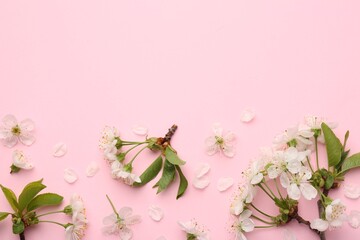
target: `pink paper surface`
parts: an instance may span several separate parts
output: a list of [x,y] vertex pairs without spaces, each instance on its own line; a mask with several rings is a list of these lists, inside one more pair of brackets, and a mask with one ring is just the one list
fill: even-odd
[[[163,235],[169,240],[185,239],[185,235],[176,224],[178,220],[196,219],[210,230],[213,240],[235,239],[229,232],[231,221],[229,205],[236,186],[221,194],[216,188],[217,180],[222,177],[233,177],[238,183],[241,173],[258,154],[260,147],[271,145],[274,136],[301,120],[307,114],[321,115],[340,123],[335,132],[341,136],[349,129],[351,133],[348,144],[355,152],[360,151],[359,81],[360,77],[360,1],[215,1],[205,0],[161,1],[79,0],[25,1],[1,0],[0,5],[0,115],[13,114],[20,120],[30,117],[36,124],[36,143],[29,148],[19,144],[10,149],[0,145],[0,183],[14,189],[17,194],[26,183],[43,178],[48,190],[64,195],[64,207],[74,192],[79,193],[85,201],[89,223],[85,240],[118,239],[114,236],[104,236],[101,231],[102,219],[112,212],[104,194],[110,195],[116,207],[131,206],[136,214],[142,215],[142,223],[133,226],[134,239],[153,240]],[[139,189],[134,189],[112,179],[107,164],[98,148],[98,140],[105,125],[116,126],[124,138],[138,140],[143,138],[132,134],[132,125],[141,124],[149,127],[149,136],[163,136],[174,122],[180,126],[171,143],[187,163],[183,169],[189,181],[189,188],[183,198],[175,200],[178,182],[165,192],[157,195],[151,184]],[[213,122],[221,122],[225,129],[234,131],[237,136],[237,155],[233,158],[206,155],[204,141],[210,134]],[[26,231],[27,239],[64,239],[64,230],[52,224],[42,224]],[[22,149],[35,165],[33,170],[10,175],[11,156],[14,149]],[[195,169],[203,162],[209,163],[211,183],[207,189],[197,190],[191,186]],[[346,226],[327,234],[329,240],[340,239],[358,239],[359,231]],[[258,230],[247,235],[249,239],[282,238],[284,228],[269,230]],[[287,227],[300,239],[319,239],[309,229],[294,222]],[[164,210],[165,218],[156,223],[148,217],[146,208],[154,203]],[[0,239],[19,239],[11,231],[10,218],[0,222]],[[300,207],[300,211],[307,220],[317,217],[315,200]],[[73,167],[80,179],[71,186],[63,180],[63,169]],[[52,146],[61,141],[68,145],[68,152],[63,158],[52,157]],[[250,106],[256,111],[256,119],[246,125],[240,121],[241,111]],[[331,194],[334,198],[341,197],[349,210],[359,209],[359,200],[346,200],[341,189]],[[85,169],[92,160],[99,163],[100,171],[92,178],[85,177]],[[154,159],[154,155],[144,154],[136,163],[136,169],[141,170]],[[359,184],[359,171],[355,170],[346,177],[346,183]],[[0,211],[10,210],[5,199],[0,195]],[[264,208],[272,208],[264,195]]]

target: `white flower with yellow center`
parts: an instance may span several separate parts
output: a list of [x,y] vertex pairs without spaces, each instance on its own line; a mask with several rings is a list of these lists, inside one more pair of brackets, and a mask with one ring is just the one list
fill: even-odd
[[232,226],[233,231],[234,229],[235,235],[235,239],[238,240],[247,240],[246,235],[245,237],[244,232],[250,232],[254,230],[255,226],[255,224],[253,220],[251,219],[250,218],[253,212],[247,209],[243,211],[235,222]]
[[286,129],[283,133],[276,136],[274,140],[274,144],[276,145],[276,148],[281,150],[292,146],[297,148],[299,150],[304,150],[308,148],[312,145],[312,140],[308,140],[315,134],[309,129],[303,129],[299,128],[299,125],[296,125],[296,126]]
[[310,226],[310,227],[319,231],[324,231],[328,229],[332,229],[341,227],[344,221],[348,220],[347,219],[346,212],[345,214],[346,209],[345,205],[339,200],[341,199],[336,199],[331,202],[325,209],[325,220],[320,218],[312,220]]
[[33,144],[35,142],[35,138],[32,133],[35,128],[35,125],[33,121],[29,119],[26,119],[18,123],[16,118],[12,115],[6,115],[2,120],[2,124],[0,127],[0,139],[3,143],[5,146],[10,148],[14,146],[15,146],[18,141],[18,140],[25,145],[29,146]]
[[11,168],[11,173],[13,172],[17,172],[21,169],[29,170],[33,168],[34,166],[33,164],[29,162],[27,158],[22,151],[18,150],[15,150],[13,153],[13,157],[12,155],[13,160]]
[[225,134],[223,134],[223,130],[219,123],[217,123],[213,125],[213,129],[214,135],[209,137],[205,140],[206,147],[206,151],[208,155],[213,155],[218,152],[223,152],[224,155],[228,157],[234,157],[235,153],[235,148],[232,142],[235,140],[235,136],[233,132],[228,132]]
[[199,226],[197,222],[193,221],[185,221],[187,222],[178,221],[178,223],[181,228],[187,235],[187,240],[209,240],[210,238],[208,231],[207,231],[203,228]]

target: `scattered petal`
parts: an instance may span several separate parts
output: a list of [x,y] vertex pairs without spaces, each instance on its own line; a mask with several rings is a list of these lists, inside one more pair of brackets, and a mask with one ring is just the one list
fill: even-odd
[[148,207],[148,213],[151,219],[153,219],[153,220],[158,222],[162,219],[164,215],[163,211],[160,207],[152,205]]
[[88,166],[86,170],[86,176],[88,177],[92,177],[98,172],[99,168],[99,166],[97,162],[93,161],[88,165]]
[[64,180],[69,183],[70,183],[70,184],[75,182],[78,179],[77,175],[73,169],[67,168],[64,171]]
[[255,112],[251,109],[245,109],[241,114],[240,120],[245,123],[247,123],[253,120],[255,116]]
[[195,171],[195,174],[196,178],[200,178],[209,172],[210,169],[210,165],[206,163],[202,163],[199,168]]
[[234,183],[234,182],[233,178],[229,178],[231,177],[227,178],[221,178],[218,180],[217,187],[218,191],[222,192],[230,188]]
[[297,239],[293,232],[288,229],[284,229],[283,234],[283,239],[286,240],[297,240]]
[[344,195],[349,198],[352,199],[358,199],[360,196],[360,187],[355,185],[347,184],[345,184],[344,187]]
[[357,229],[360,225],[360,212],[358,211],[351,211],[349,215],[348,214],[348,219],[349,225],[353,228]]
[[203,189],[207,187],[210,183],[210,182],[209,178],[205,176],[206,177],[200,178],[202,179],[196,178],[194,178],[193,182],[193,186],[198,189]]
[[132,129],[134,134],[138,135],[143,136],[147,135],[148,131],[148,128],[144,127],[146,126],[138,125],[134,125]]
[[156,239],[157,240],[165,240],[167,239],[163,236],[161,236]]
[[56,144],[55,144],[53,148],[53,156],[55,157],[59,157],[64,156],[67,152],[67,145],[61,142],[60,142]]

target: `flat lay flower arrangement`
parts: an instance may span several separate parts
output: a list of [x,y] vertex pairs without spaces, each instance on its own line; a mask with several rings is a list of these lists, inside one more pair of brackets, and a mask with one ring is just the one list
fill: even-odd
[[[360,197],[360,188],[356,186],[344,185],[345,175],[351,170],[360,166],[360,153],[351,154],[347,146],[349,131],[341,138],[334,133],[335,124],[314,116],[308,116],[304,122],[287,129],[275,138],[272,147],[263,148],[259,157],[255,160],[251,161],[248,168],[243,170],[238,180],[242,179],[231,202],[229,212],[232,222],[230,226],[232,239],[246,240],[249,232],[282,226],[294,221],[304,225],[304,230],[311,231],[323,240],[334,230],[339,228],[347,222],[352,228],[360,227],[360,212],[354,210],[350,212],[340,198],[331,198],[331,191],[344,186],[346,197],[356,199]],[[143,136],[143,141],[131,141],[123,139],[117,128],[108,126],[104,128],[98,145],[108,166],[109,176],[121,184],[128,185],[134,191],[151,183],[153,188],[157,189],[156,194],[163,192],[173,185],[175,179],[179,178],[176,199],[186,196],[188,181],[182,170],[186,163],[172,145],[171,141],[178,127],[174,124],[163,137],[148,137],[146,127],[139,126],[133,129],[135,134]],[[25,239],[27,228],[35,228],[39,224],[54,224],[64,228],[64,240],[78,240],[84,238],[89,222],[85,209],[86,203],[78,193],[72,194],[67,205],[59,210],[64,198],[59,193],[44,192],[46,179],[29,182],[18,194],[9,186],[0,185],[2,192],[12,211],[0,211],[0,221],[10,220],[12,224],[12,233],[19,235],[19,239]],[[141,225],[141,214],[136,212],[129,206],[121,206],[111,200],[112,192],[104,197],[104,203],[108,203],[108,215],[104,216],[102,230],[105,235],[116,235],[122,240],[137,239],[132,229],[132,225],[137,224]],[[6,115],[2,120],[0,128],[0,138],[4,146],[10,149],[20,143],[30,147],[35,141],[35,123],[29,119],[18,122],[14,115]],[[224,131],[220,124],[213,124],[213,135],[205,138],[205,151],[210,156],[221,154],[229,158],[236,157],[235,134],[230,131]],[[211,231],[194,219],[177,221],[179,231],[183,231],[184,240],[211,240]],[[34,169],[34,164],[30,162],[23,151],[16,149],[12,153],[12,163],[7,174],[20,174],[24,170]],[[198,189],[205,189],[210,182],[207,176],[211,165],[204,163],[196,170],[192,185]],[[318,217],[313,219],[306,219],[301,216],[300,205],[303,210],[312,199],[317,199]],[[148,166],[141,165],[141,169],[133,168],[133,162],[141,158],[144,151],[152,151],[156,156]],[[161,206],[149,206],[148,215],[155,221],[160,221],[164,214]],[[230,177],[219,179],[217,186],[219,192],[227,190],[234,184],[234,180]],[[53,153],[55,157],[62,157],[68,151],[65,143],[59,143],[54,146]],[[259,198],[270,201],[278,214],[269,213],[256,200]],[[77,174],[71,169],[64,169],[64,180],[69,183],[77,181]],[[100,167],[93,161],[86,169],[87,176],[94,176]],[[250,122],[254,116],[253,111],[243,113],[242,122]],[[325,153],[327,165],[321,165],[320,151]],[[69,220],[64,222],[55,218],[63,213]],[[287,231],[285,239],[296,239],[292,232]],[[165,240],[165,237],[160,237],[156,240]]]

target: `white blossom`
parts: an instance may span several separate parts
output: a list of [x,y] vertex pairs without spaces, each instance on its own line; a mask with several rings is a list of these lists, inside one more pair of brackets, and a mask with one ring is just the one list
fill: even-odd
[[313,141],[309,140],[314,134],[310,129],[300,129],[298,124],[296,126],[288,128],[281,134],[275,137],[274,142],[275,145],[277,149],[285,149],[290,146],[295,146],[297,149],[302,150],[306,150],[311,144],[312,146],[312,142]]
[[200,227],[196,221],[185,221],[187,222],[178,221],[178,223],[180,227],[183,231],[187,233],[187,238],[192,237],[189,239],[204,240],[209,240],[210,238],[209,232],[207,231],[202,227]]
[[223,130],[221,126],[219,124],[215,124],[214,123],[213,128],[214,135],[207,138],[205,142],[206,144],[206,150],[208,155],[213,155],[221,150],[225,156],[230,157],[234,157],[235,153],[235,148],[233,144],[234,139],[235,141],[235,136],[233,132],[228,132],[225,134],[223,134]]
[[254,230],[255,225],[253,220],[251,219],[250,218],[253,212],[247,209],[240,214],[240,215],[232,226],[232,228],[235,232],[235,239],[238,240],[247,240],[246,235],[245,237],[244,232],[250,232]]
[[140,177],[131,172],[131,167],[127,167],[127,165],[123,165],[120,161],[113,161],[111,164],[111,171],[112,177],[116,179],[120,179],[125,183],[128,185],[132,185],[135,181],[136,182],[140,183],[141,181]]
[[22,151],[18,150],[15,150],[13,153],[12,158],[13,162],[11,163],[16,167],[22,169],[28,170],[33,168],[34,166],[33,164],[29,162],[27,158]]
[[18,123],[16,118],[12,115],[6,115],[2,120],[2,125],[0,125],[0,139],[3,143],[5,146],[10,148],[16,145],[18,141],[18,140],[25,145],[29,146],[33,144],[35,141],[35,137],[33,136],[33,132],[35,128],[35,126],[34,122],[30,119],[26,119]]
[[313,116],[305,116],[304,121],[305,119],[305,127],[302,128],[305,130],[310,130],[319,134],[317,140],[322,143],[325,143],[324,135],[322,133],[321,124],[324,123],[330,128],[332,129],[336,128],[338,124],[334,122],[331,122],[327,121],[327,119],[323,117]]
[[343,223],[347,218],[345,213],[346,209],[345,205],[339,200],[341,199],[336,199],[331,202],[325,209],[325,219],[322,219],[318,218],[311,221],[311,228],[315,229],[322,232],[328,229],[332,229],[341,227]]

